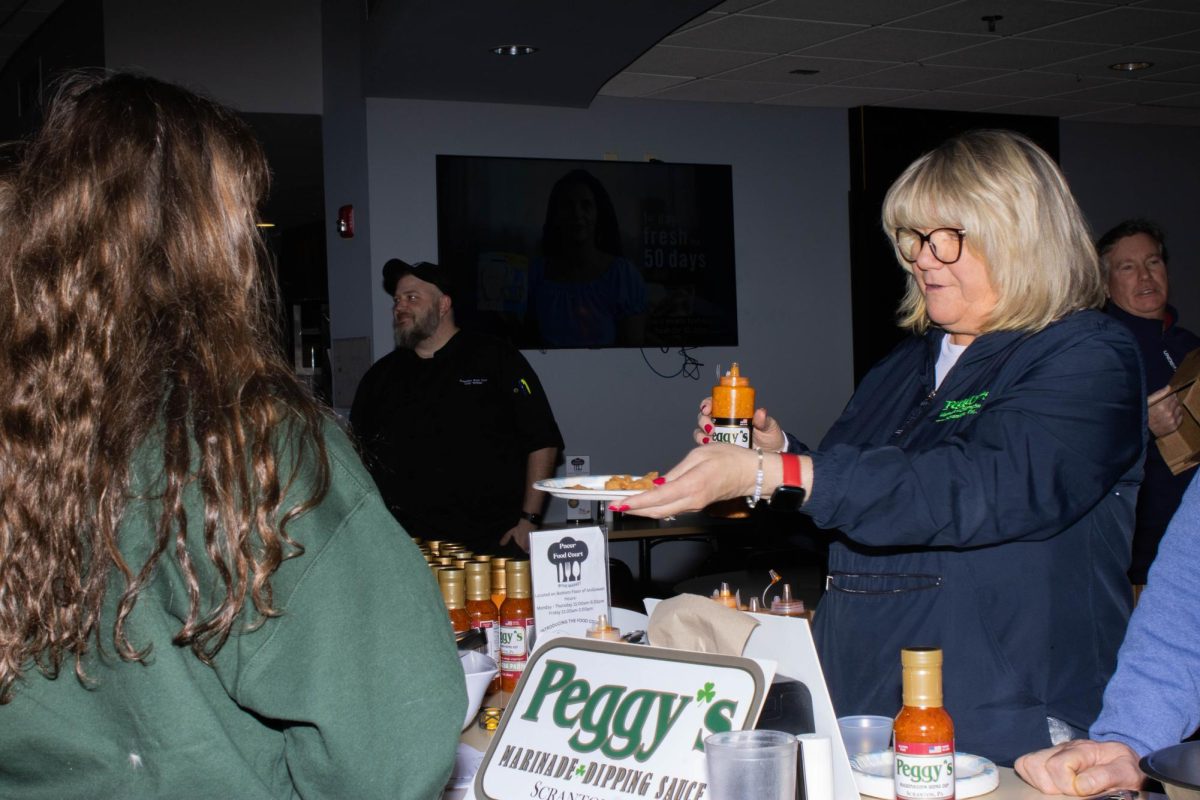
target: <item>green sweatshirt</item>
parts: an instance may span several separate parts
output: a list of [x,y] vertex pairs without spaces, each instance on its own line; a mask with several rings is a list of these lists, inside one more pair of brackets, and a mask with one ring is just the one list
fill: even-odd
[[[112,651],[111,632],[116,591],[111,591],[102,626],[105,653],[87,660],[88,687],[68,667],[53,681],[30,669],[9,706],[0,706],[0,798],[399,798],[437,798],[449,775],[465,709],[464,684],[449,623],[433,577],[413,543],[383,506],[372,482],[343,433],[328,424],[326,438],[331,467],[331,490],[319,507],[292,522],[288,531],[306,553],[282,564],[272,578],[275,603],[284,613],[256,629],[231,636],[210,668],[170,641],[188,614],[186,589],[175,560],[164,553],[152,585],[141,595],[128,627],[135,647],[154,646],[146,665],[123,661]],[[150,491],[147,499],[130,502],[121,527],[121,548],[135,570],[144,560],[160,508]],[[194,491],[187,502],[193,558],[211,581],[212,567],[198,544],[203,507]],[[135,485],[155,486],[162,456],[153,452],[135,465]],[[305,498],[312,478],[308,464],[289,498]]]

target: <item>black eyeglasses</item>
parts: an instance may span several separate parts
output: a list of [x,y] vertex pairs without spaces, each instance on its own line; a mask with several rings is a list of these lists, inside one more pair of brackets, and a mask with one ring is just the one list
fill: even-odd
[[949,265],[957,262],[961,256],[963,239],[966,233],[964,229],[948,228],[937,228],[925,234],[907,227],[898,227],[895,232],[895,245],[901,257],[909,263],[916,263],[923,246],[928,243],[932,254],[938,262]]

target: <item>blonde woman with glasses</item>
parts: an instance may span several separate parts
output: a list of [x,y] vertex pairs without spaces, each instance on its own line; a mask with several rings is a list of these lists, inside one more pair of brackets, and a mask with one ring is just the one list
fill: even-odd
[[1123,327],[1100,312],[1105,290],[1087,227],[1059,169],[1045,152],[1023,136],[1003,131],[975,131],[953,139],[915,161],[892,186],[884,202],[883,226],[909,279],[899,322],[913,333],[866,376],[840,417],[816,448],[808,449],[760,410],[755,419],[757,451],[707,442],[710,402],[702,402],[696,448],[652,491],[627,499],[628,512],[661,518],[739,495],[807,515],[830,535],[827,589],[816,614],[815,637],[837,714],[895,714],[900,705],[899,649],[920,644],[944,648],[945,702],[955,721],[958,748],[1010,765],[1018,755],[1085,730],[1099,710],[1103,686],[1111,673],[1132,602],[1126,572],[1143,447],[1144,404],[1136,345]]

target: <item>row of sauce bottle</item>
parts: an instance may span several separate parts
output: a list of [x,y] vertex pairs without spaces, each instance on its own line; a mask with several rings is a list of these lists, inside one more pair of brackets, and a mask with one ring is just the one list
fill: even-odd
[[484,637],[485,645],[480,649],[499,664],[500,672],[489,688],[489,694],[496,691],[513,692],[528,660],[536,631],[534,621],[529,561],[474,553],[453,542],[435,540],[417,543],[437,578],[453,630],[457,636],[477,629]]

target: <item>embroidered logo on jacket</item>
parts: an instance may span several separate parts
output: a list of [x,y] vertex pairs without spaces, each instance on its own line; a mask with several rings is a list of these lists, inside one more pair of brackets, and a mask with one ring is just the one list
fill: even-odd
[[946,400],[935,422],[942,422],[959,419],[965,416],[977,414],[980,410],[984,401],[988,395],[989,391],[985,391],[959,400]]

